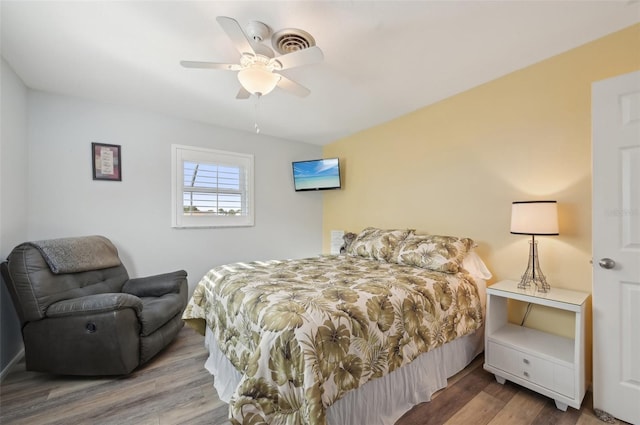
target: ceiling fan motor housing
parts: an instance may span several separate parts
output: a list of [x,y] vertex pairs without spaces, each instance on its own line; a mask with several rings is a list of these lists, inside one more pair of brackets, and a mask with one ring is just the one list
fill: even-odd
[[257,21],[250,21],[246,26],[246,33],[252,40],[257,42],[261,42],[268,38],[271,34],[271,28],[267,25],[261,22]]

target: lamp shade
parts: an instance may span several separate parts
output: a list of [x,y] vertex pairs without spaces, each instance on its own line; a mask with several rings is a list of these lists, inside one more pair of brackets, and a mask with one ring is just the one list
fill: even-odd
[[267,94],[272,91],[280,80],[280,75],[274,73],[265,66],[259,63],[257,63],[239,71],[237,75],[240,82],[245,89],[252,94],[263,95]]
[[511,230],[511,234],[538,235],[559,235],[557,209],[557,201],[517,201],[512,203]]

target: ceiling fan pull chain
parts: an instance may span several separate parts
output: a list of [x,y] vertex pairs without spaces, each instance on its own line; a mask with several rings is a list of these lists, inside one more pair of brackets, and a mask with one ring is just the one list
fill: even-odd
[[258,125],[258,105],[261,97],[260,93],[256,94],[256,100],[254,106],[254,127],[257,135],[260,133],[260,129]]

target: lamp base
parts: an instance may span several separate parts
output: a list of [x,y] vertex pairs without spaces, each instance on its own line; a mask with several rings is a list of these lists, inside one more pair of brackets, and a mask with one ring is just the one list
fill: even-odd
[[537,248],[537,242],[533,236],[530,245],[529,259],[527,268],[521,279],[520,283],[518,284],[518,288],[523,289],[527,289],[533,285],[535,285],[536,290],[544,293],[549,292],[551,288],[540,268],[539,264]]

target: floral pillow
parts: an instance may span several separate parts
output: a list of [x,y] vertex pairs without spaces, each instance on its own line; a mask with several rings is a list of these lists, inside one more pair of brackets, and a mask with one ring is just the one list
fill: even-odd
[[347,248],[347,255],[356,256],[384,261],[391,261],[400,242],[402,242],[414,230],[406,229],[400,229],[388,230],[369,227],[362,230]]
[[349,249],[351,245],[357,236],[357,234],[350,232],[348,232],[343,234],[343,244],[340,249],[340,254],[344,254],[349,252]]
[[394,259],[396,263],[415,266],[435,271],[450,273],[458,273],[462,268],[462,263],[464,258],[475,245],[473,239],[449,236],[427,235],[415,235],[411,234],[399,246]]

